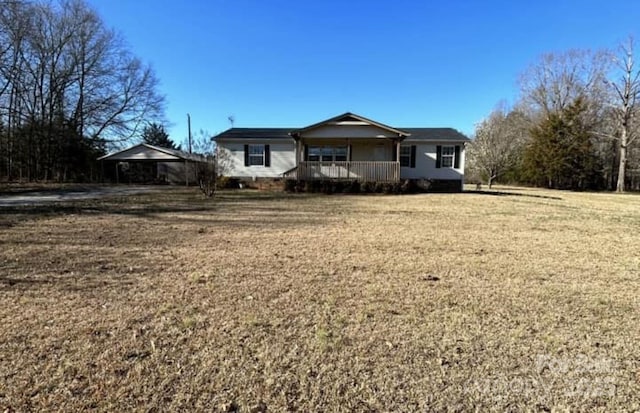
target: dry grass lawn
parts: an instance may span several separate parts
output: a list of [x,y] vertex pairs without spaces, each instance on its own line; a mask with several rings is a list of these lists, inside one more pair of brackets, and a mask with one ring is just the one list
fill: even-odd
[[159,194],[60,205],[0,210],[0,411],[269,411],[330,412],[353,411],[639,411],[640,403],[640,196],[509,189],[512,195],[464,194],[434,194],[410,196],[304,196],[242,191],[224,193],[214,200],[203,200],[194,189],[171,189]]

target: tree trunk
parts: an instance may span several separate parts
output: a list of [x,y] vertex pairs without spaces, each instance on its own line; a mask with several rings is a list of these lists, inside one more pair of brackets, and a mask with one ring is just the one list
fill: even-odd
[[620,193],[625,192],[625,175],[626,171],[627,151],[627,133],[626,128],[623,128],[621,132],[619,150],[620,157],[619,162],[618,175],[617,179],[616,192]]

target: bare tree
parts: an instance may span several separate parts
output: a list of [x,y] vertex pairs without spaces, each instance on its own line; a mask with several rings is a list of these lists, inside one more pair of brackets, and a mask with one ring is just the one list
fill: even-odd
[[204,195],[208,197],[212,197],[218,188],[221,178],[227,175],[231,169],[232,165],[231,158],[228,153],[217,146],[211,139],[212,134],[205,130],[201,129],[194,134],[192,145],[194,152],[204,156],[205,162],[199,164],[198,169],[198,179],[200,188]]
[[74,177],[84,173],[83,168],[95,160],[96,154],[108,144],[116,145],[137,135],[142,127],[150,122],[163,120],[164,98],[158,91],[158,82],[153,70],[133,55],[115,32],[107,28],[93,9],[83,0],[61,0],[45,2],[12,0],[1,2],[0,13],[0,120],[4,125],[5,132],[0,140],[0,162],[4,164],[2,170],[11,179],[15,169],[26,172],[27,179],[67,179],[67,171],[74,169]]
[[217,189],[219,175],[218,170],[218,161],[213,143],[211,140],[211,133],[200,128],[194,135],[192,141],[192,146],[194,153],[204,156],[204,162],[199,163],[197,172],[199,187],[202,193],[207,197],[213,197]]
[[205,157],[205,162],[198,163],[198,169],[197,171],[199,188],[204,195],[209,198],[213,197],[217,189],[217,185],[218,177],[216,171],[216,161],[215,157],[209,155]]
[[525,115],[518,110],[507,112],[504,107],[498,107],[491,113],[489,117],[476,126],[475,138],[470,145],[468,152],[470,168],[475,169],[480,176],[486,177],[488,188],[492,187],[494,181],[506,171],[516,165],[527,137],[528,121]]
[[586,50],[570,50],[563,53],[551,53],[543,54],[537,62],[529,67],[520,77],[520,85],[523,102],[545,117],[553,113],[561,113],[569,106],[579,98],[584,99],[590,115],[600,112],[607,97],[607,92],[603,82],[610,64],[610,53],[606,51],[593,52]]
[[614,92],[615,99],[612,112],[615,121],[614,134],[610,134],[609,137],[616,139],[618,143],[619,162],[616,192],[625,192],[625,180],[629,149],[639,135],[637,122],[638,106],[638,99],[640,95],[640,71],[635,67],[633,38],[629,37],[630,38],[619,46],[620,54],[613,59],[620,77],[614,81],[604,81]]
[[15,138],[16,132],[22,121],[21,116],[23,103],[22,99],[25,93],[23,81],[24,63],[23,51],[28,37],[32,33],[33,23],[32,15],[33,7],[20,1],[4,1],[0,8],[0,47],[3,51],[0,61],[0,77],[2,84],[0,88],[0,119],[4,119],[5,126],[4,137],[5,145],[0,150],[4,151],[3,158],[5,166],[6,175],[10,180],[14,172],[16,145]]
[[[215,153],[215,149],[211,140],[211,136],[210,132],[202,129],[200,129],[193,134],[192,141],[192,149],[194,153],[201,154],[207,156],[213,156]],[[188,138],[186,138],[182,145],[185,147],[188,146]]]

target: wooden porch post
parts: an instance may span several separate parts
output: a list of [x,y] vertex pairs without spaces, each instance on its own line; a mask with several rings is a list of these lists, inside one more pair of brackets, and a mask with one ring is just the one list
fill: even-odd
[[347,160],[346,158],[347,164],[347,179],[350,179],[351,177],[350,173],[351,153],[351,147],[350,140],[348,137],[346,141],[347,145]]
[[117,161],[113,164],[115,164],[116,178],[116,183],[119,184],[119,170],[118,161]]
[[401,154],[400,147],[401,147],[400,142],[401,142],[399,138],[396,142],[396,161],[398,166],[397,169],[394,165],[394,171],[397,171],[397,176],[395,176],[396,181],[399,181],[400,179],[400,169],[399,165],[400,161],[400,152]]
[[296,175],[295,173],[296,180],[300,180],[301,176],[301,162],[305,160],[301,161],[303,150],[303,146],[302,139],[299,135],[296,141]]

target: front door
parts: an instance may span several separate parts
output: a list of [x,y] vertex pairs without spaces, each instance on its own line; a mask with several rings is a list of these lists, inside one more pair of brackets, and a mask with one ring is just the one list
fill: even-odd
[[384,144],[377,144],[374,148],[374,161],[385,161],[385,155],[386,153]]

